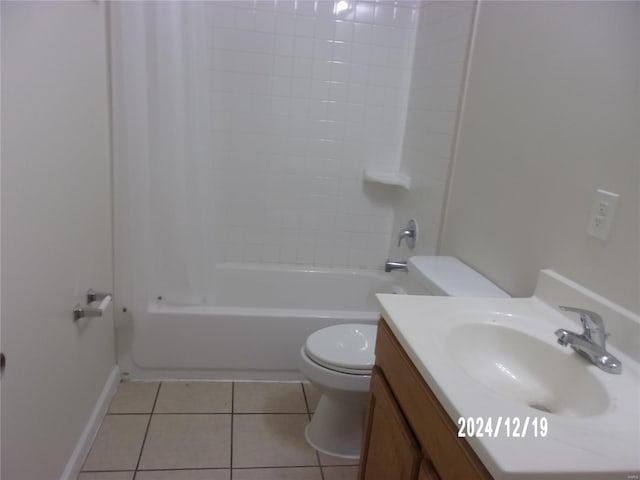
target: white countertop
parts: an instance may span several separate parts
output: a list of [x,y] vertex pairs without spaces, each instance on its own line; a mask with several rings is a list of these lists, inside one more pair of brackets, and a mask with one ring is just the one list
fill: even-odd
[[[552,414],[531,408],[525,404],[501,395],[478,381],[461,368],[454,357],[456,345],[449,341],[448,334],[454,327],[470,322],[500,325],[514,329],[548,343],[566,356],[577,355],[573,350],[556,344],[555,330],[561,328],[581,332],[580,325],[537,297],[521,299],[482,299],[380,294],[376,296],[382,306],[384,318],[414,364],[454,422],[460,417],[481,418],[485,424],[490,417],[494,428],[501,417],[502,426],[498,434],[468,437],[468,442],[495,480],[520,478],[569,479],[631,479],[640,473],[640,379],[638,363],[623,352],[608,345],[607,349],[623,363],[622,375],[609,374],[584,361],[584,367],[607,391],[610,400],[603,411],[595,415],[577,416]],[[544,416],[548,426],[547,435],[543,437],[540,425]],[[516,438],[514,434],[515,422],[520,422],[521,437]],[[521,432],[525,422],[529,422],[527,432]],[[512,428],[509,435],[507,421]]]

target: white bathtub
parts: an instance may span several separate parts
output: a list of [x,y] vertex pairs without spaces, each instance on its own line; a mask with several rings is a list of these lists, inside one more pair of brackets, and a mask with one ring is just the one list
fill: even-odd
[[176,378],[293,380],[302,378],[296,369],[300,347],[310,333],[326,326],[343,323],[375,323],[380,316],[374,293],[392,292],[393,277],[382,272],[366,270],[330,269],[296,266],[237,264],[218,264],[216,271],[215,306],[179,306],[156,302],[150,303],[146,312],[140,315],[130,315],[119,323],[120,366],[132,378]]

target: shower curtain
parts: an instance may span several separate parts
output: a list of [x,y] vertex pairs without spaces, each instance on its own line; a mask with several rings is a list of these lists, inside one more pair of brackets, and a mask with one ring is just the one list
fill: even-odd
[[115,266],[116,288],[122,305],[144,314],[149,301],[161,301],[176,304],[198,304],[212,301],[209,268],[214,262],[211,242],[212,204],[210,158],[207,134],[210,125],[207,89],[207,68],[202,5],[197,2],[110,2],[110,14],[114,180]]

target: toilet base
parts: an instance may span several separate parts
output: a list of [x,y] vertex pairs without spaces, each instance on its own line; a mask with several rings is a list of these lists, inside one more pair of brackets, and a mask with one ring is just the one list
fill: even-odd
[[365,404],[361,402],[338,401],[326,395],[322,395],[311,421],[305,429],[305,436],[308,443],[319,451],[333,456],[351,459],[359,459],[360,455]]

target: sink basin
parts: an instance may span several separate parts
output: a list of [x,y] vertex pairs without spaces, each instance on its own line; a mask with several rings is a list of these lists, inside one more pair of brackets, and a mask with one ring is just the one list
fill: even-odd
[[609,394],[588,366],[588,362],[575,353],[561,350],[555,347],[553,333],[549,334],[550,340],[546,342],[528,334],[505,326],[486,323],[469,323],[455,326],[447,335],[447,351],[455,352],[452,356],[465,373],[476,381],[499,395],[541,411],[562,416],[583,417],[598,415],[606,411],[609,405]]

